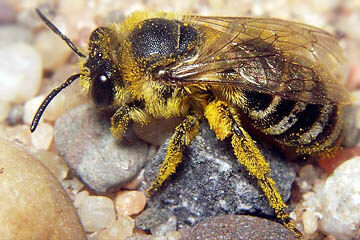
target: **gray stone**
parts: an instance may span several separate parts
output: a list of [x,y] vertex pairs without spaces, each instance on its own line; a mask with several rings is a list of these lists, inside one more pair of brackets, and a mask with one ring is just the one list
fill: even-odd
[[[185,225],[193,225],[209,217],[224,214],[247,214],[274,217],[274,210],[269,206],[268,201],[254,178],[249,175],[245,168],[238,163],[236,158],[233,154],[232,148],[228,140],[221,141],[216,139],[215,134],[211,131],[206,123],[202,123],[200,126],[199,134],[184,151],[183,161],[178,167],[177,172],[168,179],[159,191],[152,196],[148,202],[149,206],[160,209],[166,209],[178,218],[179,227],[181,228]],[[280,193],[285,201],[289,199],[291,187],[295,177],[295,173],[289,163],[283,160],[281,155],[274,149],[267,147],[260,147],[271,166],[271,177],[276,181]],[[156,175],[161,163],[165,157],[169,138],[166,143],[162,145],[157,154],[148,164],[145,169],[145,179],[148,188]]]
[[154,227],[151,229],[151,233],[156,236],[161,236],[165,235],[170,232],[172,231],[176,231],[177,227],[177,218],[174,216],[172,216],[168,218],[167,221],[159,225]]
[[343,134],[344,138],[343,141],[343,145],[345,148],[358,147],[360,146],[360,107],[357,105],[348,105],[344,107],[344,122],[343,126],[344,126]]
[[285,227],[278,223],[268,220],[256,217],[239,215],[224,215],[222,216],[212,217],[201,222],[190,228],[187,228],[180,230],[182,236],[181,240],[205,240],[209,239],[214,240],[286,240],[295,240],[296,238],[292,232]]
[[123,184],[135,177],[142,168],[147,158],[148,150],[148,145],[130,134],[121,141],[114,139],[109,129],[110,125],[110,115],[96,109],[91,105],[84,104],[62,115],[56,122],[54,128],[54,137],[57,148],[60,154],[73,172],[80,177],[85,184],[96,192],[101,193],[117,189]]
[[140,229],[145,230],[150,230],[153,235],[165,235],[167,232],[176,230],[176,223],[177,221],[175,216],[173,215],[168,211],[161,209],[152,208],[148,208],[140,214],[135,218],[135,226]]
[[181,122],[181,118],[174,118],[170,119],[154,119],[148,124],[143,126],[140,124],[134,124],[133,129],[135,133],[138,137],[144,141],[153,145],[159,146],[163,144],[166,140],[167,138],[171,137],[174,131],[176,126]]
[[14,126],[22,122],[23,115],[24,111],[24,106],[21,104],[14,104],[11,108],[7,118],[7,122],[10,126]]

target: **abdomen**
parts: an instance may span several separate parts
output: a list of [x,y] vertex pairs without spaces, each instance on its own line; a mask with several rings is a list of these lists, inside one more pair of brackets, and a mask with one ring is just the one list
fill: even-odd
[[284,145],[296,147],[300,153],[306,153],[310,154],[323,151],[330,149],[338,143],[341,136],[342,129],[341,110],[339,105],[330,105],[312,104],[284,99],[280,97],[251,91],[244,91],[243,94],[245,101],[245,106],[240,106],[253,122],[256,127],[264,133],[272,136]]

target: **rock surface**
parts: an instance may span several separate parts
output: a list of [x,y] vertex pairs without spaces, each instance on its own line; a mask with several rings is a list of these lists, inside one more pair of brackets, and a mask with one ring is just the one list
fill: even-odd
[[54,129],[54,134],[56,146],[60,154],[68,165],[83,181],[89,187],[99,193],[103,193],[118,188],[136,176],[143,166],[147,158],[148,148],[147,144],[139,140],[129,139],[125,139],[121,142],[114,139],[109,129],[110,125],[110,116],[99,112],[91,105],[80,105],[80,106],[64,114],[56,121]]
[[154,235],[163,235],[167,233],[165,232],[177,230],[176,229],[176,217],[170,213],[170,212],[163,209],[149,208],[148,208],[135,218],[135,226],[140,229],[145,230],[150,230],[150,232]]
[[[200,126],[199,134],[185,150],[183,161],[178,167],[177,172],[166,181],[161,189],[150,198],[148,205],[156,209],[166,209],[177,217],[180,228],[186,224],[192,225],[205,219],[205,218],[222,214],[245,214],[274,216],[274,211],[269,205],[262,191],[258,186],[256,180],[249,176],[245,168],[238,163],[233,153],[229,142],[225,141],[220,141],[215,138],[215,134],[211,131],[206,123],[202,123]],[[295,177],[295,172],[288,163],[282,160],[280,155],[274,150],[262,147],[261,149],[267,158],[271,166],[271,176],[277,183],[280,193],[285,201],[289,199],[291,187]],[[148,187],[156,175],[162,161],[165,157],[168,141],[161,148],[156,156],[150,161],[145,170],[145,179]]]
[[296,239],[293,233],[279,223],[256,217],[239,215],[224,215],[211,218],[201,222],[192,227],[181,230],[182,240],[201,240],[205,239],[218,240],[289,240],[294,240]]
[[0,175],[1,179],[0,196],[0,239],[13,239],[20,240],[37,239],[60,240],[75,240],[86,239],[75,209],[66,193],[56,179],[46,167],[24,150],[13,143],[0,139]]

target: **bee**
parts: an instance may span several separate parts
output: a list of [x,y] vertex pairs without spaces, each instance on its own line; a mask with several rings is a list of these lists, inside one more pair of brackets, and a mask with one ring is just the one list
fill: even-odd
[[287,207],[277,189],[276,183],[269,175],[271,168],[242,120],[247,119],[253,127],[270,136],[285,147],[294,147],[299,154],[327,154],[333,152],[339,146],[342,136],[342,107],[352,101],[352,97],[342,83],[342,77],[338,69],[344,62],[342,50],[334,36],[318,28],[296,22],[267,18],[185,16],[160,12],[136,12],[122,22],[96,28],[89,37],[87,54],[83,53],[46,18],[38,9],[37,11],[40,17],[51,30],[61,37],[80,58],[80,72],[71,76],[59,87],[53,90],[42,103],[34,117],[30,130],[33,132],[47,106],[58,93],[78,79],[85,93],[89,95],[96,106],[101,108],[112,109],[114,113],[111,118],[111,131],[114,137],[121,138],[129,124],[133,122],[145,125],[155,118],[163,118],[182,117],[182,122],[176,127],[168,147],[167,154],[154,181],[147,192],[152,193],[160,188],[164,181],[175,172],[178,165],[182,160],[183,150],[198,133],[199,121],[206,120],[218,139],[230,141],[235,155],[238,160],[257,181],[275,212],[279,221],[299,237],[301,233],[297,230],[286,211]]

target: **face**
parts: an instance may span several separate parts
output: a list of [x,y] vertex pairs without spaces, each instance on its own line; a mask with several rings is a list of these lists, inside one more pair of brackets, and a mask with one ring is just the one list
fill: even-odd
[[87,79],[90,83],[89,93],[95,105],[99,107],[107,107],[113,104],[114,100],[115,92],[115,85],[122,85],[122,78],[120,72],[117,68],[114,61],[112,45],[112,41],[114,41],[114,35],[110,28],[105,27],[101,27],[93,31],[90,37],[89,42],[89,56],[84,66],[85,71]]

